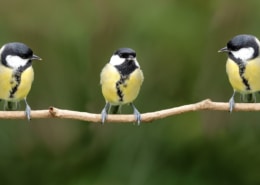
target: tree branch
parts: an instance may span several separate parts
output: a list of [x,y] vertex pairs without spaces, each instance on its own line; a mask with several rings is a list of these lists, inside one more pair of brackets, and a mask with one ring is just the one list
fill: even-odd
[[[200,102],[181,106],[162,110],[153,112],[145,113],[141,114],[142,123],[149,122],[168,117],[189,112],[201,111],[202,110],[229,111],[229,104],[220,102],[212,102],[209,98]],[[61,109],[53,107],[50,107],[49,110],[37,110],[31,111],[31,119],[55,118],[68,119],[85,121],[99,123],[101,122],[101,114],[96,114],[85,112],[81,112]],[[108,114],[106,122],[115,122],[119,123],[126,122],[135,122],[135,118],[134,115],[119,115],[121,114],[114,115]],[[260,103],[237,103],[233,111],[260,111]],[[25,115],[23,111],[0,111],[0,119],[26,119]]]

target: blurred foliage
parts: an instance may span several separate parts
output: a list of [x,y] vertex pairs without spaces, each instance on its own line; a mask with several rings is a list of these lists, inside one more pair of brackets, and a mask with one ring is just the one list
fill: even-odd
[[[102,68],[118,47],[131,47],[137,51],[138,60],[142,67],[145,77],[143,86],[135,104],[142,113],[196,102],[208,98],[214,101],[228,101],[232,93],[225,71],[226,56],[217,53],[234,34],[249,33],[260,37],[259,23],[260,19],[260,1],[253,0],[243,1],[205,0],[185,1],[181,0],[141,1],[107,1],[103,0],[87,1],[82,0],[70,1],[59,0],[55,1],[11,0],[1,2],[0,11],[0,43],[18,41],[27,43],[44,61],[34,63],[35,81],[27,100],[33,109],[45,109],[52,105],[60,108],[99,113],[103,109],[104,103],[99,84],[99,75]],[[260,129],[258,113],[235,113],[203,111],[176,116],[138,127],[130,124],[109,124],[101,125],[76,121],[52,119],[46,120],[33,120],[29,123],[22,120],[0,120],[0,184],[71,184],[75,185],[88,184],[96,185],[109,184],[150,184],[183,184],[202,185],[259,184],[260,157]],[[122,112],[131,113],[131,109],[126,106]],[[25,108],[22,101],[21,109]]]

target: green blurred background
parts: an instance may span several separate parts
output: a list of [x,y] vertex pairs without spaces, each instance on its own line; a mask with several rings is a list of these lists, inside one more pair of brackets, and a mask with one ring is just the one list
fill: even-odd
[[[38,56],[43,57],[43,62],[34,62],[35,80],[27,100],[33,109],[46,109],[51,105],[59,108],[99,113],[105,104],[99,84],[99,75],[102,68],[109,60],[114,50],[120,47],[131,47],[136,51],[145,76],[145,80],[139,96],[135,102],[136,107],[143,113],[197,102],[207,98],[217,101],[227,102],[232,94],[232,89],[228,82],[225,70],[226,55],[217,53],[233,35],[244,33],[254,34],[260,38],[260,1],[254,0],[241,1],[235,0],[226,1],[222,0],[162,0],[158,1],[140,0],[124,1],[116,0],[112,1],[100,0],[91,1],[77,0],[36,1],[32,0],[11,0],[0,2],[0,44],[15,41],[23,42],[30,46]],[[25,120],[0,120],[0,185],[27,184],[102,185],[110,184],[143,185],[171,184],[186,185],[217,185],[260,184],[260,136],[259,113],[233,112],[202,111],[174,116],[148,124],[143,124],[139,127],[131,124],[97,124],[78,121],[54,119],[33,120],[29,123]],[[123,113],[131,113],[131,109],[127,106],[123,108]],[[20,108],[24,109],[24,103]]]

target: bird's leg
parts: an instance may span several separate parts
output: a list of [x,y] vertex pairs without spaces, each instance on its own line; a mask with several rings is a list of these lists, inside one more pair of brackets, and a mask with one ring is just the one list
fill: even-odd
[[101,119],[103,125],[105,121],[106,120],[108,111],[110,107],[110,103],[106,102],[105,106],[102,111],[101,114]]
[[252,95],[253,102],[256,103],[257,99],[256,101],[256,94],[254,92]]
[[234,97],[236,92],[235,90],[233,94],[229,100],[229,108],[230,114],[232,112],[235,105],[235,102]]
[[256,103],[256,97],[255,93],[252,93],[248,94],[241,94],[240,98],[241,96],[240,100],[241,98],[241,101],[249,103]]
[[141,114],[140,113],[134,105],[133,103],[129,104],[131,105],[134,111],[134,113],[138,126],[140,125],[141,121]]
[[5,101],[4,104],[4,110],[7,111],[5,110],[10,110],[10,107],[8,106],[10,106],[8,101]]
[[6,101],[5,100],[4,106],[4,110],[17,110],[18,108],[18,102]]
[[27,102],[26,98],[24,98],[25,106],[26,104],[25,114],[29,122],[31,119],[31,109],[28,103]]
[[14,103],[14,108],[12,109],[16,110],[19,109],[19,102],[11,102]]

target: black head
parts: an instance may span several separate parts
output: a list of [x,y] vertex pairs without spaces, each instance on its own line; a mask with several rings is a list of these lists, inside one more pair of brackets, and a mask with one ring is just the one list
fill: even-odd
[[114,52],[114,55],[117,55],[121,58],[134,58],[136,57],[136,53],[133,49],[129,48],[120,48]]
[[3,49],[2,55],[6,55],[7,57],[7,55],[18,56],[24,59],[27,59],[32,58],[33,54],[33,51],[26,45],[22,43],[14,42],[12,43],[8,43],[4,45],[4,51]]
[[8,56],[17,56],[21,58],[22,59],[30,61],[33,60],[41,60],[41,58],[33,54],[33,51],[26,45],[22,43],[16,42],[11,42],[13,43],[8,43],[6,44],[0,49],[1,61],[3,64],[9,66],[7,61],[6,61]]
[[256,37],[252,35],[241,34],[243,35],[238,35],[232,38],[227,44],[227,48],[231,51],[237,51],[241,49],[242,48],[247,48],[252,47],[255,51],[258,50],[259,50],[259,46],[256,40]]
[[121,75],[125,75],[127,76],[132,73],[135,69],[139,68],[139,65],[136,58],[136,53],[133,49],[127,48],[121,48],[117,50],[116,50],[110,60],[110,64],[111,64],[116,67],[118,71],[119,71]]
[[219,52],[227,52],[230,58],[231,58],[234,60],[249,60],[258,57],[259,53],[259,41],[255,36],[246,34],[242,34],[234,37],[227,43],[227,46],[219,50]]

